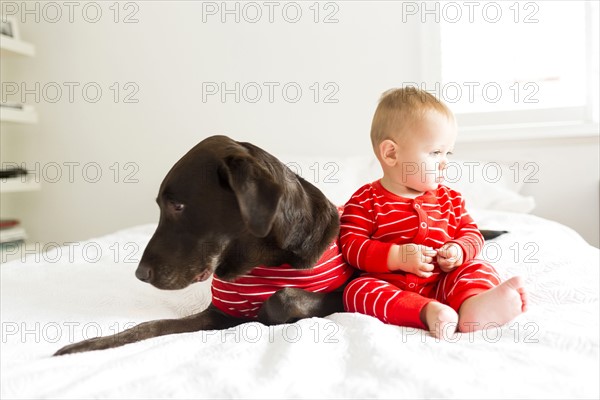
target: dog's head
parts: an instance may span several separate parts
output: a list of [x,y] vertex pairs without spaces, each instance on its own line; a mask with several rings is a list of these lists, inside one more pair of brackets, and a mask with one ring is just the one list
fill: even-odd
[[274,265],[287,263],[302,269],[315,262],[338,231],[339,225],[336,209],[319,190],[294,174],[273,156],[259,148],[248,143],[241,143],[224,136],[212,136],[197,144],[175,164],[163,180],[156,200],[160,209],[160,221],[146,248],[136,272],[137,278],[163,289],[180,289],[194,282],[206,280],[215,271],[223,279],[232,279],[259,265]]

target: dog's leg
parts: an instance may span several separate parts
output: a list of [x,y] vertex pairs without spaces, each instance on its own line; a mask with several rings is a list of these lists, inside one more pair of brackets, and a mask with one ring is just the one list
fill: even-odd
[[248,321],[226,315],[211,305],[207,309],[199,313],[180,319],[166,319],[146,322],[124,331],[111,336],[101,337],[86,340],[63,347],[54,354],[56,356],[80,352],[112,348],[154,337],[171,334],[204,330],[224,329],[238,325]]
[[323,317],[333,313],[343,311],[342,291],[337,291],[329,293],[321,293],[309,292],[302,289],[294,288],[285,288],[278,291],[265,301],[261,307],[258,314],[258,320],[267,325],[272,325],[292,322],[303,318],[318,317]]

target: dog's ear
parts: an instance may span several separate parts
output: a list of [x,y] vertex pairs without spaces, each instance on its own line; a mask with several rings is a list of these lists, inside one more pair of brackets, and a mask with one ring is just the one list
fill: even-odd
[[279,205],[283,192],[281,185],[274,181],[271,174],[250,157],[238,156],[227,156],[224,161],[227,180],[237,199],[244,223],[252,234],[258,237],[265,237],[270,231],[277,213]]

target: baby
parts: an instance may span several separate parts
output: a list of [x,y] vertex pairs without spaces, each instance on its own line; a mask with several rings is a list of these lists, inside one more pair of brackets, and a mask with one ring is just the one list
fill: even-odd
[[442,185],[444,171],[454,148],[457,135],[456,121],[451,111],[431,94],[415,88],[387,90],[382,96],[373,118],[371,133],[373,148],[383,171],[383,177],[358,189],[346,204],[341,218],[340,239],[343,254],[348,263],[365,272],[350,283],[344,291],[344,306],[346,311],[371,315],[386,323],[427,329],[436,339],[459,332],[468,332],[505,324],[527,310],[527,297],[521,277],[512,277],[503,283],[490,263],[476,258],[483,246],[483,237],[465,207],[465,201],[459,192]]

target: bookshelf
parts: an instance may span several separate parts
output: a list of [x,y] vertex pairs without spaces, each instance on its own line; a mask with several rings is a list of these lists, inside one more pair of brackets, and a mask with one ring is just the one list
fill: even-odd
[[[22,246],[27,238],[27,234],[21,224],[21,220],[11,212],[10,214],[3,208],[0,215],[0,253],[3,262],[8,261],[15,258],[15,246]],[[35,57],[35,45],[19,39],[17,21],[13,20],[8,20],[11,25],[8,34],[4,30],[5,24],[0,35],[0,61],[3,70],[10,73],[10,69],[5,67],[11,58],[18,57]],[[34,107],[26,104],[4,104],[0,105],[0,121],[3,139],[10,135],[17,134],[14,129],[15,124],[37,124],[38,116]],[[0,178],[0,194],[3,204],[7,203],[5,196],[11,193],[29,192],[41,189],[41,185],[32,175],[28,174],[9,178]],[[11,153],[8,145],[3,150],[3,157]],[[8,79],[4,72],[1,77],[3,81]],[[6,256],[13,253],[13,257]],[[3,148],[8,141],[2,144]],[[5,169],[4,162],[1,168]]]

